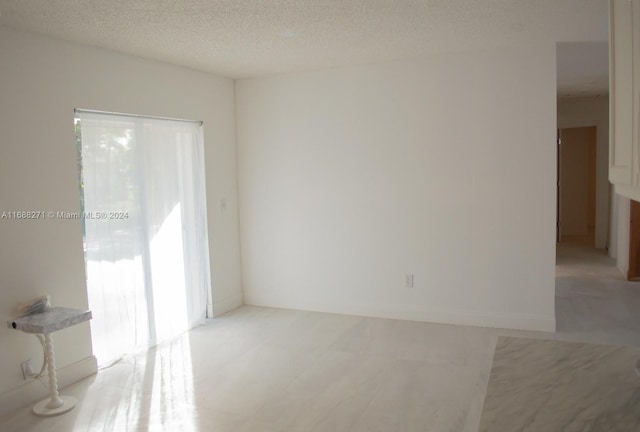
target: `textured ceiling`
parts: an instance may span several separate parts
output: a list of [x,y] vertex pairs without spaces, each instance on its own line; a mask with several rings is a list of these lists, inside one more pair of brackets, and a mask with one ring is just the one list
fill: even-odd
[[[607,41],[608,11],[607,0],[0,0],[0,25],[27,30],[59,38],[177,64],[234,78],[239,78],[420,57],[434,53],[519,44],[535,41],[574,42]],[[572,51],[569,43],[565,52]]]

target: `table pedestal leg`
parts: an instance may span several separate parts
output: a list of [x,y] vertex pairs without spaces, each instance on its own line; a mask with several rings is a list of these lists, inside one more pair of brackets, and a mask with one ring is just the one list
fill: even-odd
[[43,416],[52,416],[62,414],[71,410],[76,405],[76,399],[68,396],[60,396],[58,392],[58,388],[53,345],[51,334],[45,334],[45,356],[47,363],[48,369],[49,391],[50,395],[49,399],[44,400],[35,405],[33,409],[35,414]]

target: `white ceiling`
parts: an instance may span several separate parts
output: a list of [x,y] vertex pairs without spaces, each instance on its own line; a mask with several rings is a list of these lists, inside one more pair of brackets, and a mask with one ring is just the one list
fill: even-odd
[[[608,36],[608,0],[0,0],[0,25],[11,27],[181,65],[234,78],[239,78],[422,57],[436,53],[542,41],[565,42],[558,54],[573,59],[567,67],[559,57],[559,82],[567,84],[574,91],[586,82],[602,82],[602,49]],[[595,57],[588,47],[595,48],[598,53]],[[602,42],[598,44],[580,44],[576,42]]]
[[557,77],[558,95],[563,98],[572,97],[578,97],[608,94],[609,82],[609,69],[608,42],[571,42],[557,44]]

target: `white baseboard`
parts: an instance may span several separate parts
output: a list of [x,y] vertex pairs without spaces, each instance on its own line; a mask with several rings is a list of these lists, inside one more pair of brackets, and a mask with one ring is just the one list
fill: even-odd
[[249,305],[319,312],[404,320],[484,327],[532,331],[556,332],[556,326],[555,315],[547,316],[501,312],[476,311],[464,310],[428,310],[423,308],[404,305],[400,307],[360,304],[356,305],[338,304],[299,304],[276,302],[270,301],[264,298],[246,297],[245,304]]
[[[39,380],[31,379],[24,384],[8,391],[4,393],[0,394],[0,416],[34,403],[47,397],[48,395],[48,390]],[[97,373],[97,361],[94,355],[57,370],[58,385],[61,389],[80,380]]]

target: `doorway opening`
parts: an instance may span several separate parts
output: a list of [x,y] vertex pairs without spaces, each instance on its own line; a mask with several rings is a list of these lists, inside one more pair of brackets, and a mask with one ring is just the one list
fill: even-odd
[[557,239],[560,244],[577,244],[595,247],[596,213],[596,145],[597,135],[595,126],[559,129],[558,162],[558,202]]

